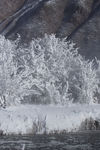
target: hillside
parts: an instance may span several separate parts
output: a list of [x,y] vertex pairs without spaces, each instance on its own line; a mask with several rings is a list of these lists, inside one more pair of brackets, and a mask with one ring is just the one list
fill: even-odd
[[22,43],[28,43],[35,37],[43,37],[45,33],[49,34],[54,33],[58,37],[67,37],[67,39],[70,39],[74,41],[79,48],[80,46],[80,53],[86,57],[87,58],[92,58],[96,57],[100,58],[100,0],[20,0],[2,0],[4,1],[0,1],[0,33],[10,39],[16,39],[18,33],[20,34],[22,39]]

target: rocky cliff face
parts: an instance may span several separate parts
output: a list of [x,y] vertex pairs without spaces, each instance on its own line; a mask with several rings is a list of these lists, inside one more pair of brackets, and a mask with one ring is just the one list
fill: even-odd
[[18,9],[20,9],[23,4],[25,0],[1,0],[0,3],[0,23],[6,19],[10,16],[14,14]]
[[100,0],[40,0],[4,0],[0,2],[0,33],[4,35],[11,39],[15,39],[18,32],[20,34],[22,38],[22,42],[27,43],[34,37],[40,37],[44,36],[45,33],[49,34],[54,33],[59,37],[68,37],[65,39],[71,39],[76,43],[79,48],[80,46],[80,53],[84,55],[88,58],[92,58],[96,56],[100,59]]

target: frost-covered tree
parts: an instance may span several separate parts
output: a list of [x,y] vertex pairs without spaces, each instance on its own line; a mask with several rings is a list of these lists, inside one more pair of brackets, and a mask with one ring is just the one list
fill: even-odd
[[[52,35],[51,36],[45,35],[46,36],[42,39],[34,39],[31,43],[29,48],[32,59],[33,70],[34,69],[35,69],[36,75],[36,77],[38,77],[38,84],[35,86],[41,87],[42,84],[42,88],[43,90],[44,88],[48,91],[50,98],[52,102],[64,104],[70,102],[91,103],[93,103],[97,101],[95,94],[98,88],[98,86],[99,80],[97,79],[96,68],[95,70],[93,61],[85,60],[82,56],[78,54],[77,50],[74,46],[74,44],[70,42],[66,42],[65,39],[61,40]],[[43,83],[39,82],[40,79]]]
[[[18,42],[12,42],[8,40],[1,36],[0,39],[0,103],[2,106],[14,104],[19,103],[24,100],[26,96],[32,95],[33,99],[36,99],[37,102],[39,98],[40,103],[68,104],[72,102],[87,103],[93,103],[97,101],[96,97],[96,93],[98,88],[99,80],[97,76],[97,69],[95,69],[93,61],[87,61],[80,55],[78,53],[73,43],[67,42],[63,39],[56,38],[55,35],[45,35],[44,38],[33,39],[28,48],[22,47],[18,47]],[[98,66],[100,66],[99,64],[98,62]]]
[[16,41],[15,43],[5,39],[4,37],[0,36],[0,106],[5,107],[9,105],[15,105],[19,103],[20,103],[24,96],[29,95],[32,91],[31,86],[32,88],[33,83],[32,82],[32,76],[30,68],[24,64],[25,66],[24,68],[20,70],[21,66],[22,65],[18,65],[18,59],[16,53],[17,49]]
[[13,61],[13,55],[12,51],[13,47],[13,43],[12,45],[11,42],[5,39],[4,37],[0,36],[0,105],[4,107],[6,104],[6,99],[8,103],[10,97],[10,99],[11,99],[13,88],[14,88],[12,84],[13,84],[12,82],[14,74],[15,71],[16,73],[16,68]]

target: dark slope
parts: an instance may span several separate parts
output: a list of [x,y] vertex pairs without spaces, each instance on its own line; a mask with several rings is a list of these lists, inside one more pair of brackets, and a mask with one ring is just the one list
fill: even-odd
[[17,37],[17,33],[21,34],[22,39],[22,43],[26,43],[30,42],[33,37],[40,37],[44,36],[45,33],[49,34],[54,33],[59,37],[67,37],[67,39],[72,39],[80,48],[80,53],[84,55],[88,58],[92,58],[96,56],[96,57],[100,58],[100,0],[23,0],[21,4],[20,5],[16,4],[16,0],[11,1],[9,0],[9,5],[14,3],[16,7],[10,13],[10,14],[6,12],[8,7],[8,10],[12,8],[7,5],[1,5],[0,14],[2,14],[2,10],[5,10],[4,16],[0,15],[2,17],[0,26],[0,30],[1,34],[6,36],[7,38],[14,39]]

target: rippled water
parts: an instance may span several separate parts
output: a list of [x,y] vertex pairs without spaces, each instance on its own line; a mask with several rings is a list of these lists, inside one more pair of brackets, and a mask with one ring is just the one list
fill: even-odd
[[33,135],[27,136],[1,136],[0,139],[0,150],[100,150],[100,131],[96,131],[94,132],[74,133],[64,134],[56,135],[58,134],[52,135],[37,135],[31,136]]

